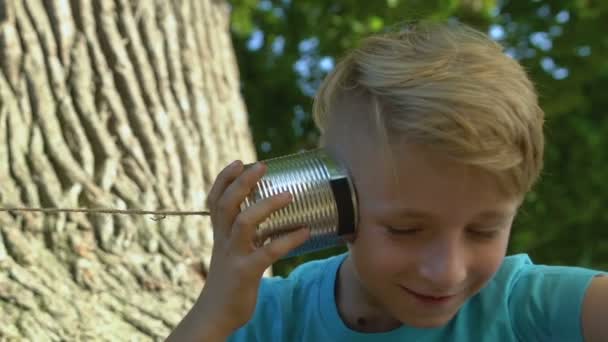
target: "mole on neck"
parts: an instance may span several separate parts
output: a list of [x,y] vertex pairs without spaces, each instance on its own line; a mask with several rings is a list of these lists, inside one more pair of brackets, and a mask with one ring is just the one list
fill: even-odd
[[356,321],[358,326],[361,327],[365,327],[367,323],[366,319],[362,317],[358,317]]

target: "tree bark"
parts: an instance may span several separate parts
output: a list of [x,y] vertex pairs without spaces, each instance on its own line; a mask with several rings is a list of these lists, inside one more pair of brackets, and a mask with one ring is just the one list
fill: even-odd
[[[238,71],[229,36],[229,9],[225,1],[211,0],[0,0],[0,206],[5,207],[62,207],[205,210],[206,193],[221,167],[237,157],[248,162],[256,160],[244,104],[240,95]],[[0,213],[0,340],[58,341],[63,340],[157,340],[165,338],[191,305],[204,284],[212,240],[208,217],[167,217],[158,221],[146,216],[13,213]]]

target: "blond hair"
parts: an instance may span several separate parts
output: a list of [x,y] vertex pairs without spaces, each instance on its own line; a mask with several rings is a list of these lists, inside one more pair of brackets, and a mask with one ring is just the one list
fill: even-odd
[[314,120],[321,133],[325,134],[336,100],[350,90],[357,89],[366,94],[372,105],[372,120],[388,142],[403,141],[420,143],[446,153],[452,158],[469,165],[477,166],[497,176],[500,185],[511,194],[523,196],[534,184],[541,172],[544,141],[542,129],[544,114],[538,103],[534,86],[519,63],[505,54],[502,47],[482,33],[463,24],[446,24],[418,23],[409,25],[402,30],[374,35],[363,40],[360,46],[349,53],[324,80],[316,96],[313,111]]

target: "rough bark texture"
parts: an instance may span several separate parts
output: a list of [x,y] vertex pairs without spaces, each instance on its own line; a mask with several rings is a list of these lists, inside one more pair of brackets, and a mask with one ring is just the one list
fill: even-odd
[[[235,157],[252,162],[255,158],[228,29],[228,5],[220,0],[0,0],[0,206],[118,208],[203,210],[207,189],[220,168]],[[0,340],[56,341],[61,340],[158,340],[164,338],[184,314],[203,286],[212,243],[209,218],[197,217],[153,219],[146,217],[109,215],[59,214],[55,215],[0,213]]]

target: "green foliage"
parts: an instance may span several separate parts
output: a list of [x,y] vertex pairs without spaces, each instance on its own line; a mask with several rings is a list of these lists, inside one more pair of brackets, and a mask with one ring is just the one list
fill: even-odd
[[[233,0],[232,21],[233,38],[238,58],[244,95],[250,114],[250,122],[260,159],[264,159],[314,147],[318,137],[310,115],[313,92],[334,62],[365,35],[418,19],[443,20],[456,18],[482,30],[497,33],[509,53],[526,67],[539,90],[541,104],[547,114],[547,140],[545,172],[540,183],[528,197],[514,228],[510,252],[527,251],[537,262],[582,265],[608,269],[608,210],[603,209],[608,203],[608,185],[605,175],[608,168],[608,120],[604,109],[608,107],[608,97],[602,93],[608,86],[608,41],[603,33],[608,29],[608,2],[572,0],[568,1],[424,0],[401,0],[369,1],[275,0],[271,1]],[[341,250],[330,250],[281,262],[277,266],[277,273],[285,274],[295,265],[308,259],[322,257]]]
[[[541,105],[547,114],[547,145],[545,157],[545,171],[539,184],[528,198],[513,235],[512,251],[526,251],[542,262],[561,264],[574,264],[608,269],[608,212],[604,209],[608,203],[608,185],[605,181],[608,168],[608,117],[605,110],[608,100],[600,91],[608,86],[608,45],[603,35],[608,21],[608,5],[604,2],[559,1],[531,2],[510,1],[503,8],[496,22],[511,28],[506,37],[506,45],[516,47],[520,54],[526,56],[522,61],[531,74],[539,89]],[[528,38],[539,32],[546,32],[551,42],[550,50],[542,44],[534,45],[534,38]]]

